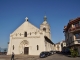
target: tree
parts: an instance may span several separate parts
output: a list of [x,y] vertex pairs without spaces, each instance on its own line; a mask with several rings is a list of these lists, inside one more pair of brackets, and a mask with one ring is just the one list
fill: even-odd
[[72,48],[70,50],[72,58],[73,57],[77,57],[78,55],[78,50],[75,48],[76,49]]
[[0,48],[0,53],[1,51],[1,46]]
[[4,52],[7,52],[7,48],[6,49],[5,47]]

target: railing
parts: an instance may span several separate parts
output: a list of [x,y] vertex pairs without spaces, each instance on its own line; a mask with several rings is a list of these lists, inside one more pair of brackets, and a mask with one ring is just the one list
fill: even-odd
[[76,40],[78,41],[79,44],[80,42],[80,40]]
[[80,42],[80,40],[74,40],[77,41],[79,44]]

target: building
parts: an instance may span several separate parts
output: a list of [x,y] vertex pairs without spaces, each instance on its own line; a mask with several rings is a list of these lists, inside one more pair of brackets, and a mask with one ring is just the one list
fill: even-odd
[[64,51],[66,51],[66,43],[64,39],[61,43],[61,49],[62,53]]
[[34,55],[38,55],[43,51],[48,51],[53,50],[53,43],[51,39],[51,35],[50,28],[49,24],[47,22],[47,18],[48,17],[44,16],[44,20],[42,24],[40,25],[40,29],[35,26],[28,21],[29,20],[26,16],[25,21],[25,22],[17,28],[14,32],[10,34],[10,42],[9,40],[7,55],[13,54],[11,53],[14,52],[14,54],[18,55],[17,54],[19,55],[20,54]]
[[57,51],[61,52],[61,43],[59,42],[57,43],[56,43],[54,47],[55,47],[55,51]]
[[61,45],[62,49],[64,47],[66,47],[66,43],[64,39],[62,42],[61,40]]
[[59,42],[54,45],[55,49],[55,51],[59,51],[59,52],[63,51],[66,47],[66,43],[63,39],[63,41]]
[[70,22],[66,25],[68,26],[64,26],[64,32],[63,30],[65,37],[67,47],[71,48],[72,47],[77,49],[79,54],[80,54],[80,17],[77,18],[69,21]]

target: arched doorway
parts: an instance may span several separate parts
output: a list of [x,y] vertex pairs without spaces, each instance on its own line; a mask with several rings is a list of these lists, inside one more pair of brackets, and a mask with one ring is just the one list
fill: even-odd
[[23,40],[20,44],[19,46],[19,50],[20,54],[29,54],[29,49],[28,44],[29,44],[27,40]]

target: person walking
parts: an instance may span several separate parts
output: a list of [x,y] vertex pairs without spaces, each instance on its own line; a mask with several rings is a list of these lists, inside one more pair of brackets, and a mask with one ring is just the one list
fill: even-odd
[[14,60],[14,52],[12,52],[11,60]]

